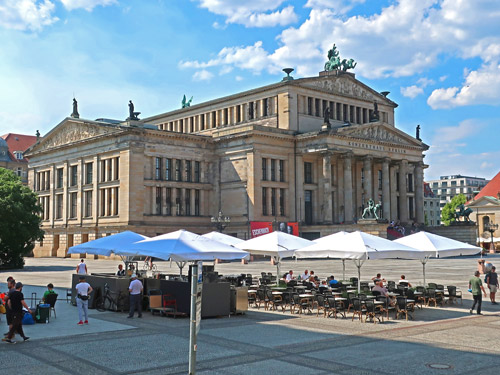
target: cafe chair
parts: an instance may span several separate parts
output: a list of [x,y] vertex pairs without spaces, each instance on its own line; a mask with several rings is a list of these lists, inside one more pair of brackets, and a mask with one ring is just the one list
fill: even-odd
[[256,305],[259,310],[262,303],[264,305],[264,309],[267,310],[269,301],[266,295],[266,293],[264,289],[259,289],[257,290],[257,294]]
[[428,288],[434,289],[438,289],[437,286],[437,284],[435,283],[428,283]]
[[390,300],[390,298],[382,295],[378,296],[376,298],[377,301],[381,301],[384,303],[381,305],[376,306],[380,309],[381,313],[385,313],[386,315],[387,320],[389,320],[389,312],[391,311],[395,311],[396,309],[395,307],[391,305]]
[[334,296],[328,296],[326,299],[327,303],[326,304],[325,317],[327,313],[329,318],[333,315],[336,320],[337,318],[337,314],[341,314],[342,318],[346,318],[346,314],[345,313],[346,311],[345,306],[342,301],[337,301]]
[[453,302],[459,299],[460,299],[460,303],[463,304],[461,291],[457,291],[457,287],[455,286],[447,286],[448,293],[448,297],[450,302]]
[[51,315],[52,310],[54,313],[54,318],[56,318],[56,314],[55,305],[57,300],[58,294],[54,293],[51,293],[50,295],[49,293],[45,299],[45,303],[50,305],[49,312],[49,319]]
[[314,302],[315,307],[316,305],[317,311],[317,316],[319,316],[320,311],[323,311],[323,315],[326,316],[327,310],[326,304],[325,302],[325,298],[322,294],[318,294],[317,296],[316,294],[316,299]]
[[410,313],[411,309],[411,305],[407,303],[407,298],[403,296],[399,296],[395,298],[397,298],[396,305],[397,310],[396,311],[396,320],[401,314],[401,316],[405,316],[406,320],[408,320],[408,316],[412,319],[413,319],[412,315]]
[[437,303],[443,304],[443,297],[442,295],[437,293],[435,289],[431,288],[428,288],[427,291],[427,306],[431,305],[429,304],[433,302],[434,302],[434,307],[437,307]]
[[370,300],[368,300],[364,302],[364,303],[366,311],[365,312],[365,323],[367,322],[368,318],[375,323],[376,323],[376,319],[380,322],[384,323],[383,322],[383,318],[381,310],[376,308],[374,301]]
[[352,322],[356,316],[359,318],[360,322],[362,322],[362,317],[365,312],[366,312],[366,308],[363,308],[362,301],[360,300],[361,299],[356,297],[351,299],[353,309]]
[[418,301],[422,304],[426,304],[427,303],[426,296],[426,288],[422,286],[417,286],[415,291],[422,294],[417,295],[416,297]]

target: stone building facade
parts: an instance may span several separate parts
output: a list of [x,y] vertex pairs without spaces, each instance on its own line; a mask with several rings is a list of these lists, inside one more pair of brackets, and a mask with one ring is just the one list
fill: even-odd
[[[44,241],[36,246],[35,254],[39,256],[64,256],[71,245],[128,229],[150,236],[183,228],[200,234],[213,230],[209,219],[220,210],[232,219],[225,232],[247,239],[250,221],[299,221],[303,236],[320,236],[345,228],[354,229],[369,198],[382,203],[382,217],[388,220],[424,222],[423,199],[423,153],[428,147],[419,140],[397,129],[394,122],[394,102],[360,82],[350,72],[321,72],[319,77],[288,80],[137,121],[65,119],[29,150],[30,164],[30,185],[35,189],[44,208],[43,229],[47,232]],[[384,224],[372,226],[372,232],[383,232]]]
[[9,133],[0,137],[0,167],[13,170],[16,175],[20,178],[23,184],[28,184],[28,159],[24,156],[24,152],[37,141],[37,137],[28,135]]

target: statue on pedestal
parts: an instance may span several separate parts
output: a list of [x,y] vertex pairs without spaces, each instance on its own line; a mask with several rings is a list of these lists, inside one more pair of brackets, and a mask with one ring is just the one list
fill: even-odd
[[133,100],[129,100],[129,105],[128,103],[129,109],[129,116],[127,120],[135,120],[135,121],[139,120],[138,115],[142,112],[135,112],[134,109],[134,105],[132,101]]
[[374,109],[371,116],[370,115],[369,122],[376,122],[380,121],[380,114],[378,110],[378,104],[375,100],[374,103]]
[[76,99],[74,97],[73,99],[73,110],[71,116],[71,117],[75,118],[79,118],[78,107],[78,103]]
[[421,141],[420,134],[420,125],[417,125],[416,130],[416,139],[420,141]]
[[379,220],[380,218],[378,214],[378,210],[379,211],[381,207],[381,203],[375,205],[373,199],[369,199],[368,203],[368,207],[364,209],[362,216],[362,219],[372,219]]

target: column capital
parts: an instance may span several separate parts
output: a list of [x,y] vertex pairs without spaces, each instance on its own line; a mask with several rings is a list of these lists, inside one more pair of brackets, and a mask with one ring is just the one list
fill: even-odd
[[352,159],[354,155],[354,153],[350,151],[343,153],[339,156],[343,159]]
[[369,162],[373,161],[373,156],[371,155],[366,155],[364,156],[363,157],[363,161]]
[[385,164],[389,164],[390,166],[392,159],[388,157],[384,157],[382,160],[382,162]]
[[403,159],[399,161],[399,164],[404,165],[408,165],[408,161],[407,159]]

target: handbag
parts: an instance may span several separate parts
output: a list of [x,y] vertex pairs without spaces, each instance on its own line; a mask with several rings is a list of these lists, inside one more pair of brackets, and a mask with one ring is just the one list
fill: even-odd
[[0,314],[6,314],[6,309],[4,305],[2,304],[0,304]]
[[82,295],[78,294],[78,298],[79,298],[83,301],[85,301],[89,299],[89,296],[87,295]]
[[31,313],[25,313],[22,320],[22,324],[25,325],[31,325],[35,324],[35,321]]

